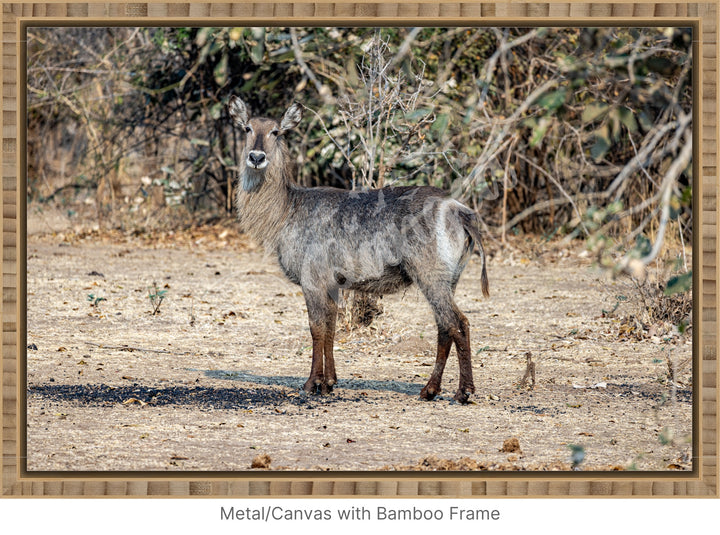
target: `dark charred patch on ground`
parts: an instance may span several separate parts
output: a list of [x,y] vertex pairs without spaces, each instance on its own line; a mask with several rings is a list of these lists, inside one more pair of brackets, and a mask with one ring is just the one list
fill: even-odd
[[[634,384],[626,384],[608,383],[607,389],[609,394],[615,394],[622,397],[629,396],[637,396],[660,403],[667,401],[673,394],[672,390],[669,386],[659,384],[655,385],[649,384],[638,385]],[[692,388],[676,387],[674,393],[674,398],[676,402],[692,403]]]
[[37,397],[56,402],[70,402],[86,405],[110,406],[120,404],[134,404],[138,402],[154,406],[166,406],[170,405],[187,406],[201,410],[213,410],[256,409],[264,407],[279,407],[285,405],[291,405],[310,409],[339,402],[354,401],[365,401],[361,396],[351,397],[334,394],[330,396],[312,396],[299,393],[266,388],[230,388],[174,386],[160,387],[152,387],[140,385],[124,386],[112,386],[104,384],[86,385],[76,385],[58,384],[32,386],[28,388],[28,399]]
[[673,389],[668,384],[652,383],[607,382],[605,387],[575,388],[571,386],[556,386],[555,390],[559,393],[582,395],[589,399],[596,399],[601,400],[609,397],[636,398],[658,403],[663,403],[673,399],[677,402],[692,403],[692,388],[684,386],[678,386]]
[[562,411],[556,408],[545,407],[534,405],[526,405],[522,406],[518,405],[519,406],[514,406],[506,407],[506,410],[510,413],[528,413],[535,414],[541,416],[556,416],[560,414],[565,414],[565,411]]

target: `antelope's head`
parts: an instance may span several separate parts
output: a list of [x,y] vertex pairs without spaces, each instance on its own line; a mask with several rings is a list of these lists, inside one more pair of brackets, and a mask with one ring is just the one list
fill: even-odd
[[238,97],[233,95],[230,99],[228,110],[234,126],[242,131],[245,136],[245,144],[241,158],[239,175],[241,179],[242,186],[245,191],[252,191],[265,180],[268,173],[280,172],[280,177],[287,176],[286,172],[290,165],[286,146],[283,137],[285,133],[298,125],[302,117],[302,108],[296,102],[289,107],[279,122],[275,120],[261,117],[250,117],[247,105]]

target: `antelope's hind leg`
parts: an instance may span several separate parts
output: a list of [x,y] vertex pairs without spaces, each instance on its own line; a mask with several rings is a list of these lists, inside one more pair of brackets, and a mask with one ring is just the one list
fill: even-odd
[[459,387],[454,397],[455,400],[461,403],[467,403],[470,395],[475,392],[475,388],[473,379],[469,327],[469,322],[464,314],[455,306],[453,306],[458,322],[458,328],[452,332],[452,337],[455,344],[459,363]]
[[432,400],[435,396],[441,392],[441,380],[448,356],[452,346],[453,340],[447,331],[438,327],[437,351],[435,364],[433,371],[429,380],[425,387],[421,390],[420,397],[426,400]]
[[455,345],[458,356],[459,368],[459,387],[453,399],[461,403],[467,403],[470,395],[475,391],[472,370],[469,329],[469,322],[463,313],[459,310],[454,301],[451,284],[425,284],[421,281],[419,285],[433,310],[438,330],[438,340],[437,355],[434,369],[428,382],[421,392],[421,398],[429,400],[434,398],[440,391],[442,376],[451,347]]

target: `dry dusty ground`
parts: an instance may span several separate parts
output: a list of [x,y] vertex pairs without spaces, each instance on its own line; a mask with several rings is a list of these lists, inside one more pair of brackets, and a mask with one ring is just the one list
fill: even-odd
[[[115,239],[48,234],[29,238],[27,285],[28,470],[124,470],[249,470],[256,459],[256,467],[287,470],[482,469],[569,470],[573,444],[586,452],[580,469],[690,470],[691,370],[687,364],[668,382],[668,359],[679,365],[691,357],[690,341],[663,342],[663,336],[625,337],[617,315],[633,301],[623,302],[615,317],[603,317],[621,295],[630,296],[629,285],[607,279],[576,254],[549,253],[530,261],[517,252],[494,256],[489,265],[492,298],[481,299],[478,257],[469,264],[457,292],[457,302],[471,322],[476,394],[467,406],[452,402],[457,379],[457,361],[453,351],[444,376],[444,394],[429,403],[417,397],[434,363],[435,326],[428,306],[416,289],[382,299],[384,312],[371,326],[350,331],[341,327],[335,340],[339,385],[330,397],[306,396],[299,391],[310,370],[310,341],[300,289],[285,281],[273,262],[220,228],[200,237],[165,235],[151,244],[139,238]],[[536,388],[518,386],[526,368],[525,352],[531,351],[537,367]],[[158,315],[152,316],[148,291],[155,282],[166,294]],[[89,294],[106,299],[91,308]]]

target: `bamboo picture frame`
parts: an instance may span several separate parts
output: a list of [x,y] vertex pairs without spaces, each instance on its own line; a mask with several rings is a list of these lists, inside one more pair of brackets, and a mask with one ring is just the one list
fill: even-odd
[[[2,363],[0,367],[0,413],[2,420],[2,496],[123,497],[183,497],[187,496],[228,497],[476,497],[534,496],[543,497],[588,496],[631,497],[718,497],[718,402],[717,319],[718,235],[717,196],[720,188],[717,175],[718,129],[718,1],[694,2],[687,1],[614,3],[608,2],[520,3],[498,2],[338,2],[301,0],[294,2],[185,3],[165,2],[115,3],[66,3],[2,2],[2,91],[0,101],[2,112],[2,206],[3,236]],[[567,24],[692,26],[697,39],[694,45],[694,85],[697,97],[694,103],[693,272],[693,378],[693,471],[676,473],[570,473],[468,472],[298,473],[270,472],[222,473],[98,472],[34,474],[23,469],[25,362],[24,349],[26,314],[23,289],[26,271],[25,148],[24,56],[23,35],[28,24],[41,22],[47,25],[95,24],[108,25],[310,25],[502,25],[545,26]]]

